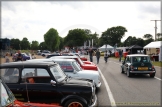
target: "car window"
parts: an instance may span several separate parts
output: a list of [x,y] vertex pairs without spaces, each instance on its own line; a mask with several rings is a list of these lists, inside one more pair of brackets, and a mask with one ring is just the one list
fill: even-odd
[[60,66],[53,66],[51,67],[50,68],[51,72],[55,78],[57,82],[58,81],[59,82],[65,79],[66,78],[66,74],[64,72],[61,68]]
[[17,83],[19,79],[19,69],[17,68],[4,68],[2,69],[1,70],[1,77],[3,78],[5,83]]
[[144,62],[142,63],[149,62],[150,62],[150,58],[147,56],[138,56],[136,57],[139,63],[140,62]]
[[126,59],[126,62],[130,62],[130,58],[128,56]]
[[71,64],[71,62],[63,62],[59,61],[56,63],[60,63],[59,64],[64,71],[65,72],[73,72],[74,70]]
[[79,64],[75,61],[73,63],[72,61],[73,67],[74,67],[76,71],[81,71],[82,69]]
[[25,68],[22,70],[21,83],[26,83],[24,82],[31,83],[50,83],[50,76],[47,70],[42,68]]

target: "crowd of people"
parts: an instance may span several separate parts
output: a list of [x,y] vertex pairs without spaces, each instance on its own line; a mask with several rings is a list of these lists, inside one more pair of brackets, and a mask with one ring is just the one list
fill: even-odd
[[[20,50],[17,51],[18,54],[15,59],[15,61],[22,61],[23,59],[23,57]],[[5,61],[6,63],[10,62],[9,55],[8,51],[5,56]],[[11,54],[11,56],[12,56],[12,55]]]

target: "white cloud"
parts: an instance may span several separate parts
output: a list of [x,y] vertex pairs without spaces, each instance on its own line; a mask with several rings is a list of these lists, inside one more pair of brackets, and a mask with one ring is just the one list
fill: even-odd
[[[114,1],[116,2],[108,1],[83,1],[79,2],[71,1],[56,1],[49,1],[45,2],[41,1],[37,2],[31,1],[18,1],[20,2],[14,1],[15,2],[7,1],[2,1],[1,4],[1,18],[2,37],[15,38],[19,38],[21,41],[23,37],[27,37],[30,42],[36,40],[40,42],[44,41],[43,36],[50,28],[55,28],[58,32],[60,36],[65,37],[69,30],[77,28],[84,28],[89,29],[93,32],[96,32],[101,35],[101,32],[104,32],[108,28],[116,26],[124,26],[129,31],[125,35],[125,37],[121,40],[125,40],[128,36],[132,36],[141,37],[145,34],[152,34],[154,37],[154,28],[155,22],[149,20],[158,20],[162,17],[160,12],[161,6],[160,2],[154,1],[145,2],[133,1],[129,2],[123,1],[125,2]],[[157,22],[157,27],[158,27],[157,31],[159,34],[161,27],[161,22]]]

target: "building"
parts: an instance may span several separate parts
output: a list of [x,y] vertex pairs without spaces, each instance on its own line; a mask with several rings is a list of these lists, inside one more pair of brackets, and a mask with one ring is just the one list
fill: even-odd
[[0,38],[0,46],[1,50],[9,50],[10,48],[10,39],[6,38]]

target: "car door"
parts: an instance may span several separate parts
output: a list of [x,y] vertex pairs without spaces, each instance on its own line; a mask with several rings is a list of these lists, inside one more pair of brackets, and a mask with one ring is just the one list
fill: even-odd
[[[24,93],[25,99],[26,97],[29,101],[34,102],[51,103],[58,103],[59,99],[56,98],[59,96],[57,90],[57,85],[51,85],[50,81],[52,80],[52,79],[47,69],[43,68],[24,68],[22,71],[22,77],[26,79],[26,82],[22,83],[24,82],[21,83],[20,90]],[[33,82],[28,81],[32,78],[33,80]]]
[[130,63],[130,57],[128,55],[125,60],[123,66],[124,66],[124,70],[125,72],[128,68]]

